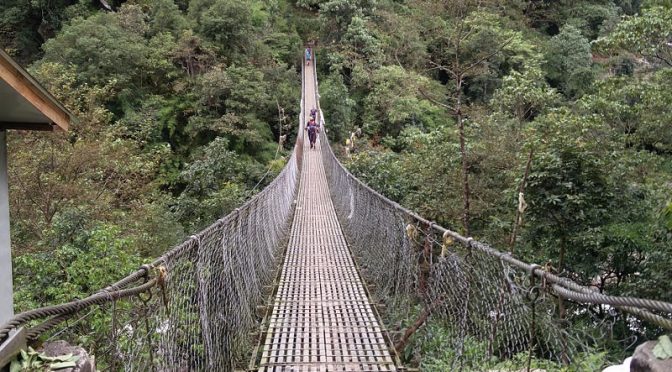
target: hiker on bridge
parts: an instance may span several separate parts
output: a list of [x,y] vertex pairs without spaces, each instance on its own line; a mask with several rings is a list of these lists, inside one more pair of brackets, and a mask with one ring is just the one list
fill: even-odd
[[311,118],[306,127],[306,129],[308,132],[309,139],[310,143],[310,147],[312,150],[315,146],[315,144],[317,137],[318,132],[319,134],[319,125],[315,120],[314,118]]
[[306,65],[310,65],[310,63],[312,51],[310,47],[309,47],[305,49],[305,53]]
[[316,108],[312,108],[310,111],[310,116],[314,121],[316,118],[317,110]]

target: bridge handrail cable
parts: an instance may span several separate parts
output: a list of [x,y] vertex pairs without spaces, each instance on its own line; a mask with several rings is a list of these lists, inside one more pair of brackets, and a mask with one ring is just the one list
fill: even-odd
[[[303,134],[304,118],[301,114],[296,142],[290,158],[280,174],[266,187],[233,211],[199,232],[189,237],[182,243],[169,250],[149,264],[144,264],[135,271],[116,282],[85,298],[61,304],[47,306],[22,312],[0,326],[0,344],[6,339],[11,331],[35,320],[50,318],[39,325],[31,328],[26,335],[29,340],[34,340],[87,307],[112,302],[147,292],[167,279],[162,277],[158,269],[168,261],[184,255],[188,251],[198,248],[199,242],[210,234],[233,221],[239,212],[249,208],[260,200],[267,198],[269,193],[277,192],[280,185],[290,172],[294,172],[298,180],[303,144]],[[303,88],[300,106],[303,114]]]
[[[611,305],[619,308],[667,329],[672,331],[672,320],[653,313],[647,310],[655,310],[666,313],[672,316],[672,303],[635,297],[612,296],[599,293],[596,289],[584,286],[568,278],[562,277],[546,270],[540,265],[530,264],[515,258],[510,253],[500,251],[486,244],[460,234],[426,219],[417,213],[388,198],[361,181],[346,168],[335,155],[328,140],[327,131],[323,130],[321,134],[326,145],[328,156],[332,158],[338,166],[339,170],[354,181],[362,188],[389,206],[401,212],[410,218],[433,229],[441,236],[449,236],[459,242],[467,249],[476,249],[504,261],[529,273],[551,284],[556,295],[571,300],[584,303]],[[317,102],[322,127],[326,129],[323,113],[320,106],[316,68],[314,70],[316,102]]]

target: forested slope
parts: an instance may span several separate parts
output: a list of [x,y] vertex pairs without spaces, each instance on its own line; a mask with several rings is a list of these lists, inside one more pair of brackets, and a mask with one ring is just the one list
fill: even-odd
[[[320,58],[322,103],[334,138],[344,146],[340,154],[354,174],[385,195],[429,219],[504,250],[611,294],[672,300],[672,285],[668,277],[672,266],[672,46],[672,8],[666,2],[575,1],[299,1],[304,6],[319,12],[321,52]],[[414,349],[406,352],[423,357],[426,369],[446,370],[452,357],[441,340],[441,325],[429,325]],[[594,370],[601,366],[598,353],[576,367],[580,370]],[[633,350],[626,343],[615,344],[608,359]],[[364,135],[350,137],[360,127]]]
[[[138,266],[144,258],[155,256],[185,235],[225,214],[271,180],[282,165],[286,149],[276,153],[279,136],[295,129],[299,92],[298,61],[304,41],[317,40],[321,99],[331,137],[344,161],[357,176],[392,199],[438,223],[471,236],[606,292],[672,301],[672,191],[672,5],[662,0],[531,1],[351,0],[148,0],[108,1],[114,12],[104,10],[103,2],[83,0],[7,0],[0,5],[0,42],[77,115],[79,121],[68,135],[13,133],[10,138],[11,196],[17,311],[85,295]],[[424,357],[424,368],[442,370],[450,359],[438,324],[430,323],[407,350],[406,362]],[[586,357],[585,369],[597,368],[605,356],[598,353]],[[345,141],[358,127],[363,131],[345,150]],[[618,358],[630,340],[609,351]],[[401,319],[401,329],[413,319]]]
[[[109,2],[114,11],[107,11],[96,1],[3,1],[0,10],[0,33],[3,47],[30,68],[31,73],[73,112],[77,120],[69,133],[9,133],[10,188],[16,311],[80,298],[126,275],[147,259],[158,256],[180,240],[226,214],[271,181],[284,164],[296,132],[300,90],[299,63],[303,44],[293,24],[293,8],[285,2],[216,0],[184,1],[160,0]],[[277,147],[280,136],[286,136],[287,149]]]
[[[328,29],[320,66],[328,76],[322,79],[323,106],[341,144],[360,126],[365,135],[356,139],[347,164],[357,175],[389,197],[431,219],[536,262],[550,261],[557,270],[571,270],[579,281],[620,292],[671,300],[672,290],[662,276],[670,263],[670,194],[672,163],[672,129],[670,125],[672,101],[669,39],[672,34],[672,9],[648,2],[632,10],[631,5],[608,2],[558,3],[473,2],[463,1],[348,2],[353,12],[329,8],[334,1],[320,3],[322,26]],[[521,189],[526,205],[514,244],[510,240]],[[464,166],[469,186],[468,221],[464,217]]]

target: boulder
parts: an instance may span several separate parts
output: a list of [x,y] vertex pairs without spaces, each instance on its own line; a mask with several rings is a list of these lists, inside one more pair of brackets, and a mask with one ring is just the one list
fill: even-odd
[[663,359],[659,359],[653,354],[653,350],[659,341],[649,341],[642,344],[637,347],[630,363],[630,372],[667,372],[672,371],[672,358]]
[[60,341],[49,342],[44,344],[41,352],[47,356],[54,357],[71,354],[75,356],[79,356],[79,358],[76,362],[76,367],[59,369],[59,372],[96,372],[95,363],[95,358],[89,355],[88,352],[81,347],[71,345],[65,341],[59,340]]

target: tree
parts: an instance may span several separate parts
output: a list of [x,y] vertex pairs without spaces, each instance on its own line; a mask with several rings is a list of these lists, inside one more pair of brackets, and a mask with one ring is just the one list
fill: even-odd
[[348,59],[362,60],[367,63],[374,66],[380,65],[382,57],[382,48],[379,41],[367,26],[365,19],[358,16],[353,17],[342,39],[342,45],[344,50],[340,53],[344,53]]
[[78,0],[4,0],[0,10],[0,46],[11,54],[17,57],[22,61],[31,62],[41,56],[40,45],[45,41],[52,38],[55,34],[68,19],[68,7],[77,4]]
[[349,136],[349,133],[354,130],[354,110],[356,103],[353,99],[348,96],[348,91],[340,74],[334,74],[320,82],[320,103],[325,113],[329,113],[328,119],[328,123],[330,130],[330,140],[338,143]]
[[488,62],[503,51],[506,46],[516,37],[515,33],[503,28],[498,17],[490,13],[471,11],[475,4],[466,1],[451,4],[447,10],[453,17],[445,21],[439,21],[440,29],[435,40],[431,43],[431,66],[450,79],[452,86],[449,90],[449,100],[447,104],[439,103],[444,107],[455,117],[459,132],[461,161],[462,165],[463,209],[462,223],[464,235],[470,236],[469,220],[470,207],[469,166],[464,125],[467,106],[464,95],[465,82],[470,78],[479,75],[491,68]]
[[327,40],[339,41],[349,27],[354,17],[363,18],[370,14],[375,8],[378,0],[328,0],[320,4],[320,18],[324,27],[323,34],[328,35]]
[[246,2],[238,0],[217,0],[202,15],[199,21],[199,32],[203,34],[207,39],[215,43],[220,49],[230,55],[231,51],[242,51],[250,41],[250,37],[254,30],[252,23],[252,12],[249,6]]
[[422,96],[418,90],[418,86],[431,86],[427,79],[420,75],[397,66],[386,66],[373,72],[370,81],[372,87],[371,91],[364,101],[364,129],[375,137],[380,138],[387,136],[395,137],[399,135],[404,128],[408,126],[430,129],[434,126],[432,116],[438,114],[436,106]]
[[525,130],[534,125],[534,119],[560,102],[557,92],[548,85],[544,78],[541,68],[541,55],[533,53],[525,59],[522,71],[512,70],[509,75],[505,76],[502,81],[502,85],[494,95],[492,103],[498,111],[512,118],[516,121],[512,130],[523,145],[523,147],[527,147],[527,155],[523,175],[519,183],[518,189],[516,213],[509,241],[509,245],[512,253],[514,252],[518,229],[522,223],[525,202],[524,195],[528,177],[531,169],[535,149],[538,145],[539,138],[535,134],[536,130]]
[[546,67],[549,80],[552,86],[556,87],[568,97],[576,97],[580,96],[589,88],[593,78],[591,67],[592,63],[590,45],[589,40],[582,35],[579,29],[570,25],[562,27],[559,34],[552,37],[549,42],[547,55],[547,63]]
[[120,104],[137,99],[141,92],[148,90],[161,91],[167,90],[176,73],[176,68],[168,57],[168,51],[173,50],[175,46],[172,37],[166,34],[159,34],[150,38],[147,34],[149,28],[146,22],[146,16],[138,5],[125,5],[116,13],[99,13],[87,19],[76,19],[55,38],[48,41],[44,44],[45,54],[44,62],[57,62],[65,65],[71,64],[76,67],[79,84],[107,85],[112,81],[116,82],[121,89],[119,96]]
[[622,22],[618,24],[613,32],[597,40],[596,44],[602,51],[613,52],[625,51],[642,57],[653,66],[661,66],[672,67],[672,46],[670,42],[672,38],[672,7],[655,6],[644,10],[641,15],[627,16]]
[[140,3],[149,7],[146,12],[148,15],[150,20],[148,34],[151,36],[166,32],[171,33],[174,37],[178,37],[184,29],[188,28],[188,22],[184,15],[180,10],[174,0],[145,0]]
[[243,162],[236,153],[229,150],[228,141],[221,137],[215,139],[202,149],[202,153],[193,159],[180,174],[180,180],[185,186],[177,201],[175,208],[178,218],[192,230],[205,227],[213,221],[227,214],[243,201],[247,196],[243,184],[245,175],[256,169],[251,162]]
[[672,153],[672,133],[669,129],[669,124],[672,119],[668,108],[672,103],[672,94],[669,89],[672,79],[672,72],[667,69],[662,69],[647,76],[615,77],[599,82],[595,93],[585,97],[579,102],[579,106],[588,114],[593,114],[613,129],[614,133],[625,147],[632,147],[663,154]]
[[[557,244],[559,250],[552,257],[557,258],[557,268],[560,272],[566,268],[566,256],[568,248],[573,246],[581,232],[599,225],[607,215],[614,193],[601,170],[602,166],[598,159],[582,151],[569,148],[560,148],[539,154],[528,179],[526,199],[530,206],[529,211],[530,224],[527,229],[528,240],[535,245],[546,245],[545,249],[550,249]],[[573,257],[572,263],[581,263],[580,259]],[[573,254],[580,254],[581,250],[573,250]]]

